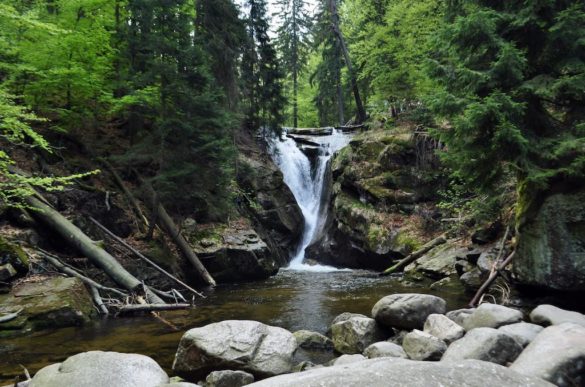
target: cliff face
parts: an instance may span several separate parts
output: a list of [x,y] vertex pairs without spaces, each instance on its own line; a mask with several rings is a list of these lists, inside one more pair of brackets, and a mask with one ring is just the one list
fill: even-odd
[[323,233],[308,249],[307,257],[326,263],[339,266],[374,269],[378,270],[388,267],[393,259],[400,258],[415,250],[436,234],[435,229],[437,212],[435,206],[436,194],[441,184],[437,166],[432,157],[431,145],[426,137],[418,137],[398,131],[376,130],[356,135],[347,147],[338,153],[333,160],[330,171],[331,179],[330,215]]

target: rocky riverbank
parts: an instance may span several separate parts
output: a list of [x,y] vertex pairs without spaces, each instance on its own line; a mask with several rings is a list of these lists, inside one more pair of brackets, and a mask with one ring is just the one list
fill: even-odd
[[[243,385],[262,386],[391,386],[481,386],[496,384],[502,386],[585,386],[585,315],[548,305],[540,305],[525,316],[521,311],[500,305],[485,303],[474,309],[447,310],[446,302],[436,296],[405,293],[386,296],[373,305],[371,316],[343,313],[332,321],[328,337],[316,332],[302,331],[292,333],[284,329],[252,321],[224,321],[189,330],[182,337],[174,360],[172,378],[150,358],[142,355],[95,351],[77,354],[60,363],[48,366],[20,386],[154,386],[208,386],[238,387]],[[308,350],[330,352],[338,357],[324,364],[315,364],[307,360],[299,362],[299,353]]]

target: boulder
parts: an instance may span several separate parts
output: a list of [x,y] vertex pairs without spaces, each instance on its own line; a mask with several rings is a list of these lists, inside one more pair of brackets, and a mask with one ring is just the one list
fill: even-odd
[[516,340],[521,346],[525,347],[544,329],[539,325],[524,322],[520,322],[514,324],[506,325],[499,328],[498,330],[510,336]]
[[585,386],[585,327],[571,323],[561,323],[544,329],[526,348],[510,368],[515,371],[525,375],[536,376],[562,387]]
[[406,329],[422,329],[425,321],[430,314],[444,314],[446,311],[446,304],[445,300],[435,296],[423,294],[412,294],[407,293],[403,294],[396,294],[384,297],[375,304],[372,310],[372,315],[379,324],[388,327],[394,327]]
[[208,387],[239,387],[244,386],[250,384],[254,382],[254,376],[246,372],[240,371],[224,370],[222,371],[214,371],[209,374],[206,379],[205,386]]
[[533,323],[546,326],[551,325],[558,325],[566,322],[570,322],[578,325],[585,326],[585,315],[577,312],[564,310],[555,306],[544,304],[546,305],[541,305],[534,309],[530,314],[530,319]]
[[445,352],[441,360],[444,361],[460,361],[466,359],[472,359],[481,360],[504,365],[515,360],[522,351],[522,346],[516,342],[513,338],[493,328],[476,328],[467,333],[464,337],[452,343]]
[[88,322],[96,314],[92,299],[83,283],[78,278],[64,277],[46,277],[37,282],[23,282],[13,287],[10,293],[0,295],[0,314],[11,313],[22,310],[19,316],[15,319],[5,323],[0,323],[0,331],[5,329],[17,332],[24,332],[36,329],[63,327],[81,325]]
[[366,360],[366,357],[360,354],[346,354],[332,360],[329,364],[331,366],[337,366],[342,365],[359,362]]
[[346,354],[353,354],[362,353],[369,345],[387,338],[390,335],[377,325],[375,320],[364,316],[353,316],[345,320],[336,323],[331,326],[332,338],[335,349],[340,352]]
[[325,336],[317,332],[310,331],[306,330],[300,330],[293,333],[293,335],[297,341],[299,347],[307,349],[315,349],[332,350],[334,347],[332,340]]
[[293,366],[293,356],[297,347],[297,343],[292,333],[284,329],[270,326],[254,321],[242,321],[228,320],[187,331],[183,336],[180,341],[173,365],[175,373],[189,380],[198,380],[214,370],[227,369],[241,370],[249,372],[258,377],[265,377],[290,372]]
[[224,283],[228,282],[247,281],[265,279],[277,273],[278,267],[268,246],[258,235],[255,231],[250,229],[236,230],[230,228],[219,231],[215,238],[205,238],[194,245],[194,250],[206,268],[216,281]]
[[442,340],[425,332],[420,331],[416,329],[406,335],[403,342],[403,347],[408,357],[414,360],[440,360],[443,354],[447,349],[446,343]]
[[460,257],[464,257],[467,250],[448,243],[435,248],[425,255],[406,267],[404,271],[406,274],[414,272],[419,272],[430,278],[437,279],[447,277],[456,273],[455,264]]
[[553,387],[553,385],[539,378],[523,375],[496,364],[473,360],[468,360],[457,363],[433,362],[424,362],[393,358],[380,358],[366,360],[355,363],[316,369],[290,375],[282,375],[254,383],[249,386],[258,387],[336,387],[340,386],[351,387],[385,387],[389,386],[398,387],[485,387],[487,383],[500,387]]
[[585,188],[580,188],[568,193],[556,193],[548,195],[544,193],[538,193],[539,197],[535,198],[530,197],[535,192],[527,190],[521,191],[518,202],[520,203],[517,213],[519,236],[513,268],[519,282],[523,284],[565,291],[585,291],[585,251],[583,243],[585,239]]
[[353,317],[367,317],[366,315],[360,314],[347,312],[343,312],[335,317],[332,322],[331,325],[348,320]]
[[430,314],[425,323],[423,331],[442,340],[448,344],[464,336],[465,330],[459,325],[444,315],[438,314]]
[[463,327],[468,331],[478,327],[498,328],[501,326],[516,323],[522,321],[523,315],[520,311],[500,305],[488,303],[483,303],[477,307],[469,317],[464,320]]
[[475,311],[475,308],[468,308],[466,309],[459,309],[447,312],[445,316],[454,322],[463,327],[467,318]]
[[90,387],[110,387],[115,386],[134,387],[154,387],[169,383],[169,378],[163,369],[152,359],[146,356],[137,354],[126,354],[113,352],[91,351],[71,356],[62,363],[50,365],[40,370],[31,380],[29,387],[62,387],[67,386]]
[[461,275],[460,280],[467,289],[471,290],[475,290],[480,288],[483,283],[483,278],[481,273],[479,269],[473,267],[473,269]]
[[383,357],[390,357],[407,358],[407,355],[403,348],[400,345],[386,341],[375,343],[369,346],[364,350],[363,355],[370,359],[374,358]]

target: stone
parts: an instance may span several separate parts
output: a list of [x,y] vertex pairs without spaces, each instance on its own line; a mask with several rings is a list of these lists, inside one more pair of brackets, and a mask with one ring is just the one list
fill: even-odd
[[244,386],[250,384],[254,382],[254,376],[249,373],[241,371],[224,370],[222,371],[214,371],[209,374],[206,379],[205,387],[239,387]]
[[114,352],[90,351],[71,356],[62,363],[53,364],[43,368],[33,377],[29,387],[56,387],[73,386],[110,387],[115,386],[134,387],[153,387],[169,383],[169,378],[163,369],[152,359],[146,356],[137,354],[126,354]]
[[424,323],[429,315],[434,313],[443,314],[446,312],[446,302],[441,298],[431,295],[406,293],[404,294],[396,294],[384,297],[375,304],[372,310],[372,315],[379,324],[388,327],[393,327],[407,329],[422,329]]
[[571,323],[563,323],[545,328],[526,348],[510,368],[515,371],[525,375],[536,376],[562,387],[585,386],[585,327]]
[[455,269],[458,275],[461,276],[465,273],[472,271],[475,267],[473,264],[466,260],[457,260],[455,263]]
[[398,331],[395,331],[395,334],[386,341],[402,346],[403,341],[404,337],[410,332],[407,330],[402,330]]
[[341,365],[342,365],[359,362],[366,360],[366,357],[360,354],[346,354],[332,360],[329,364],[330,366]]
[[173,369],[176,374],[190,380],[197,380],[212,371],[224,369],[242,370],[250,373],[257,377],[265,377],[290,372],[293,366],[293,356],[297,348],[297,343],[292,333],[284,329],[267,325],[254,321],[244,321],[228,320],[187,331],[183,336],[180,341],[173,365]]
[[404,273],[419,272],[430,278],[439,279],[449,276],[456,273],[455,264],[459,257],[465,256],[466,250],[450,244],[444,244],[433,249],[428,253],[409,265],[404,269]]
[[479,327],[498,328],[501,326],[516,323],[522,321],[523,315],[520,311],[500,305],[488,303],[483,303],[477,307],[475,311],[464,321],[463,327],[468,331]]
[[515,360],[522,351],[522,346],[516,342],[513,338],[493,328],[475,328],[467,333],[464,337],[452,343],[445,352],[441,360],[444,361],[460,361],[466,359],[473,359],[486,361],[504,365]]
[[444,315],[438,314],[430,314],[425,323],[423,331],[442,340],[448,344],[464,336],[465,332],[465,329]]
[[491,249],[482,253],[479,257],[477,261],[477,267],[481,273],[485,274],[490,273],[493,267],[495,261],[498,255],[498,249]]
[[570,322],[578,325],[585,326],[585,315],[577,312],[565,310],[552,305],[543,304],[545,305],[540,305],[530,313],[530,319],[533,323],[546,326],[551,325],[558,325],[566,322]]
[[362,314],[361,314],[346,312],[344,312],[334,318],[331,324],[331,325],[335,325],[337,323],[342,322],[348,320],[353,317],[368,317]]
[[425,332],[420,331],[416,329],[406,335],[403,342],[403,346],[404,350],[410,359],[417,360],[440,360],[443,354],[447,349],[446,343],[442,340]]
[[313,349],[332,350],[334,347],[332,340],[326,336],[319,333],[306,330],[300,330],[293,333],[293,335],[297,341],[299,347],[307,349]]
[[520,193],[517,217],[517,224],[519,235],[513,267],[516,278],[521,284],[536,286],[548,289],[567,291],[585,291],[585,188],[574,189],[569,193],[538,193],[539,197],[535,200],[528,196],[534,192],[527,190]]
[[192,383],[186,382],[174,382],[172,383],[165,384],[161,385],[156,386],[158,387],[201,387],[200,385]]
[[221,283],[265,279],[277,273],[278,267],[267,244],[259,238],[255,231],[250,229],[236,230],[230,228],[219,231],[219,237],[214,240],[210,238],[205,238],[195,245],[194,250],[206,268],[217,282]]
[[84,284],[78,278],[56,276],[44,278],[37,282],[23,282],[13,287],[9,294],[0,294],[0,314],[11,313],[22,310],[18,318],[9,322],[0,324],[0,330],[7,329],[24,332],[34,329],[54,328],[83,325],[91,320],[96,314],[93,301]]
[[445,315],[448,318],[462,327],[464,326],[466,320],[475,310],[475,308],[469,308],[465,309],[459,309],[447,312]]
[[346,354],[355,354],[362,353],[366,347],[376,342],[386,339],[390,335],[377,325],[375,320],[364,316],[353,316],[348,319],[336,323],[331,326],[332,339],[335,349],[340,352]]
[[480,288],[483,283],[483,278],[481,273],[479,269],[475,268],[461,275],[460,280],[463,284],[468,290],[476,290]]
[[516,340],[522,347],[526,347],[544,328],[539,325],[523,322],[507,325],[498,328],[498,330],[510,336]]
[[10,263],[6,263],[8,264],[1,265],[0,268],[0,281],[7,281],[12,278],[16,276],[18,273]]
[[407,358],[407,355],[403,348],[399,345],[388,341],[373,343],[364,350],[363,355],[370,359],[374,358],[383,357],[390,357]]
[[467,360],[457,363],[433,362],[424,362],[393,358],[377,358],[344,365],[315,369],[290,375],[283,375],[263,380],[252,384],[251,387],[337,387],[341,386],[354,387],[391,387],[457,387],[461,386],[472,387],[483,387],[487,384],[500,387],[552,387],[555,386],[541,379],[520,374],[500,365],[474,360]]

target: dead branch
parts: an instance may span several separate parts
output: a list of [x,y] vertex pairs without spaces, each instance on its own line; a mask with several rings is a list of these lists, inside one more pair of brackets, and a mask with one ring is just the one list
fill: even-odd
[[104,304],[102,299],[99,293],[98,289],[93,286],[89,287],[94,302],[102,314],[106,315],[110,314],[107,308]]
[[418,250],[412,253],[394,265],[390,267],[380,274],[382,276],[386,276],[394,273],[402,269],[411,263],[415,261],[437,246],[446,243],[446,239],[444,235],[442,235],[429,242],[422,247]]
[[469,304],[470,307],[475,307],[480,299],[483,295],[489,288],[496,279],[500,273],[500,271],[504,269],[507,265],[511,263],[515,255],[515,251],[513,251],[502,263],[497,266],[496,270],[492,271],[487,279],[478,290],[472,299]]
[[176,304],[133,304],[120,306],[118,310],[118,314],[141,312],[148,312],[165,311],[174,310],[187,309],[192,307],[192,305],[187,303],[178,303]]
[[12,320],[18,317],[20,313],[25,309],[21,308],[15,312],[7,314],[3,315],[5,316],[0,316],[0,323],[4,323]]

